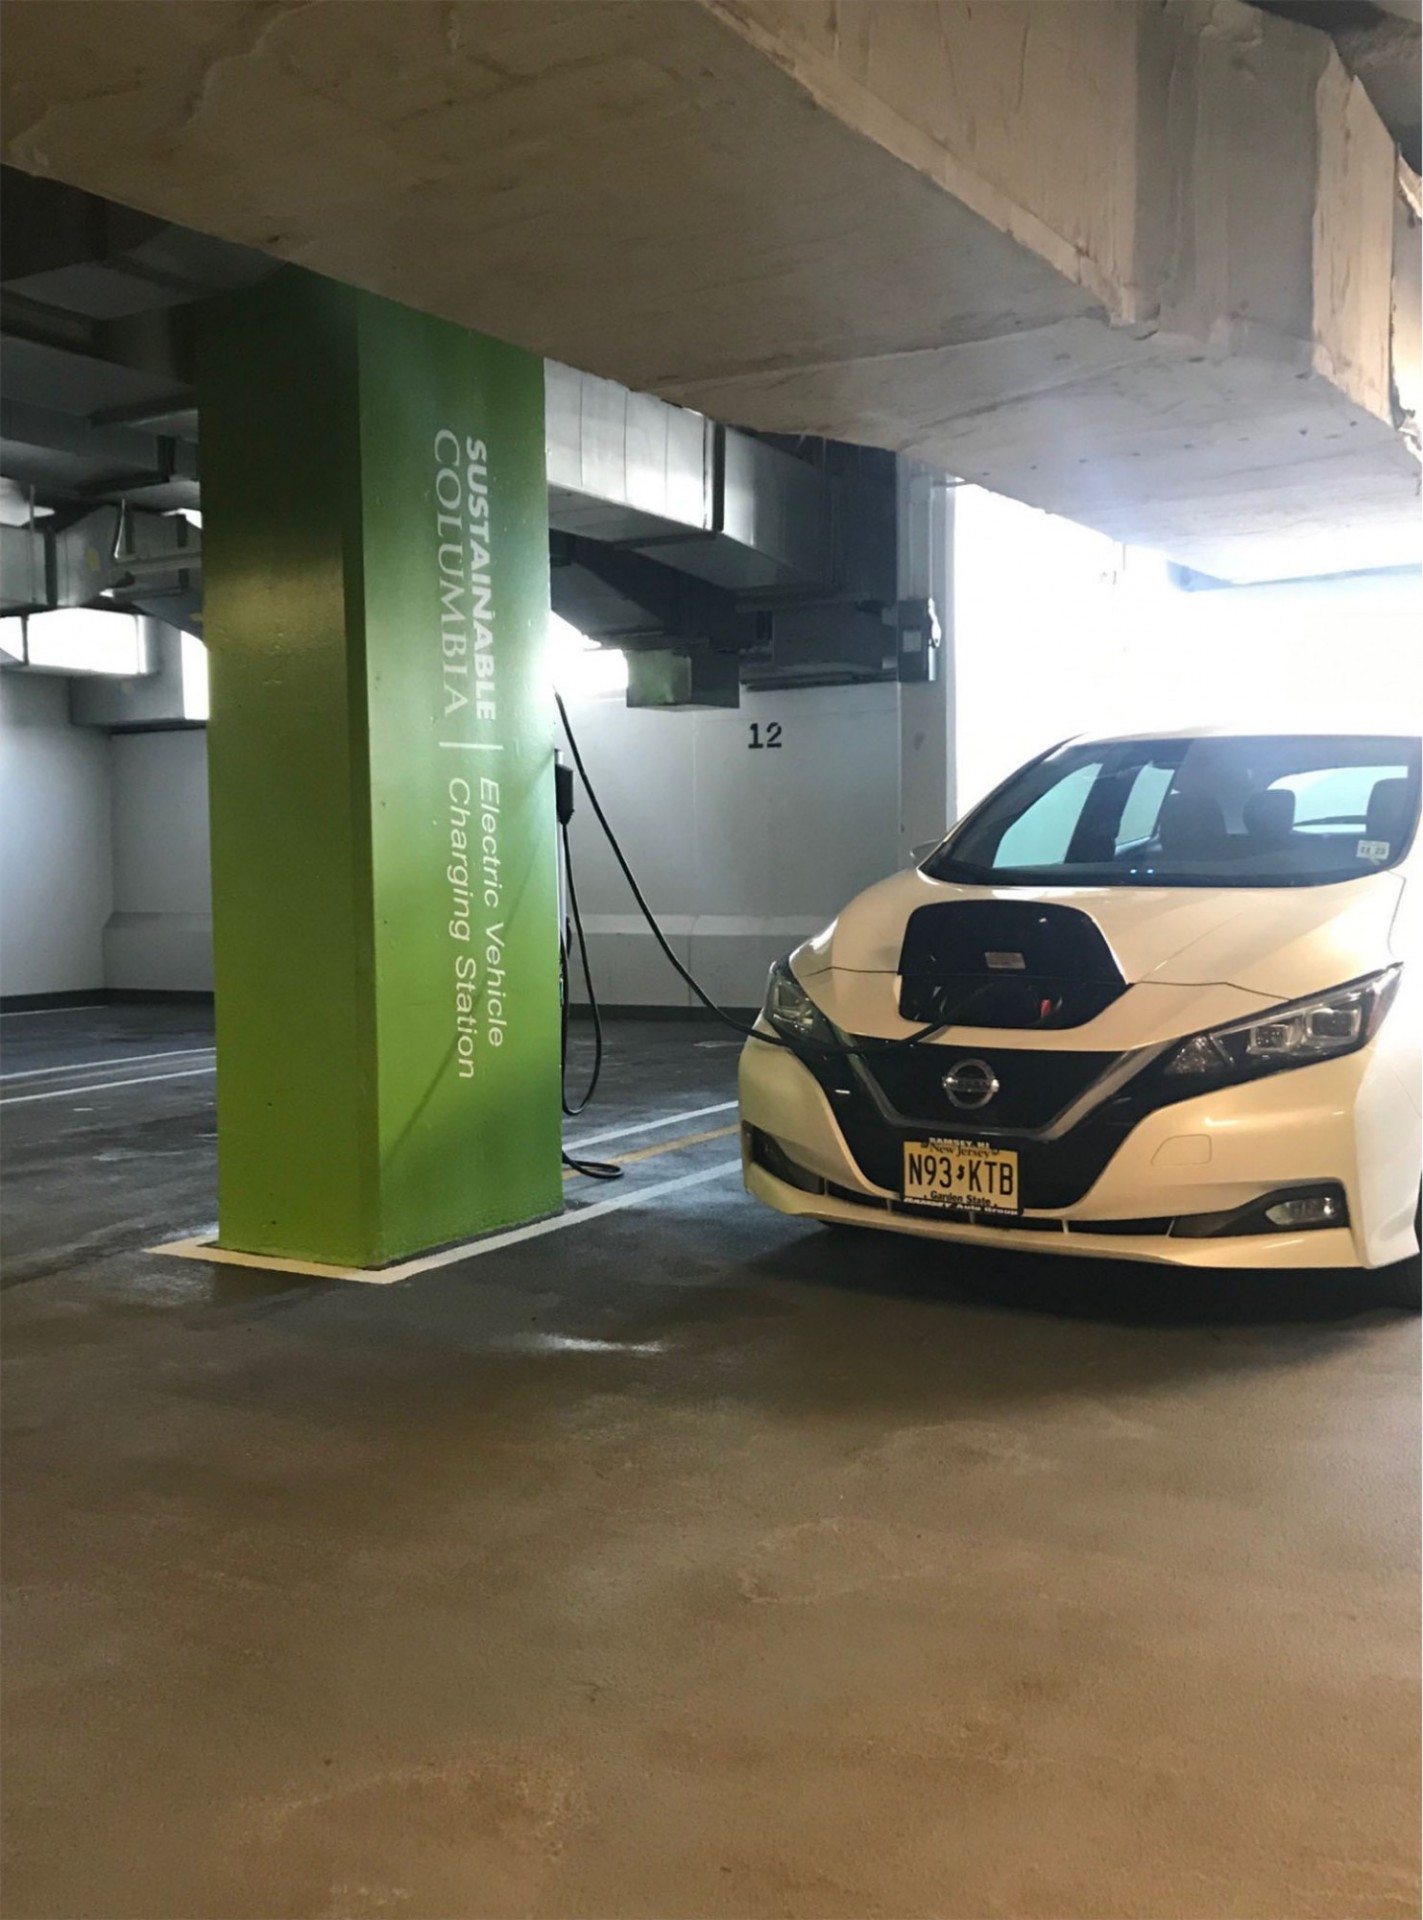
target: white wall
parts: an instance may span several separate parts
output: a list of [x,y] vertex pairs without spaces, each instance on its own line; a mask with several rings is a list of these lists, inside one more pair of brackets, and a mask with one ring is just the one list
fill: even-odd
[[1165,571],[1146,556],[1130,556],[1150,581],[1139,589],[1120,545],[1096,532],[978,488],[963,487],[955,495],[952,583],[957,715],[958,804],[961,815],[1025,760],[1065,737],[1111,725],[1133,635],[1140,645],[1144,629],[1134,610],[1158,588]]
[[959,806],[962,813],[1029,757],[1074,734],[1166,730],[1205,725],[1326,730],[1336,725],[1418,730],[1423,696],[1419,635],[1423,628],[1423,581],[1416,572],[1186,591],[1175,586],[1161,557],[1121,546],[1089,530],[975,488],[962,488],[955,502],[954,588]]
[[213,979],[206,731],[193,729],[113,735],[113,912],[104,931],[105,984],[114,988],[211,991]]
[[[759,1002],[769,963],[824,925],[850,896],[896,868],[899,831],[900,689],[883,685],[745,696],[737,711],[655,712],[628,710],[621,692],[570,702],[570,713],[589,771],[640,881],[679,954],[719,1001],[744,1007]],[[103,769],[103,785],[88,796],[95,845],[87,878],[76,887],[77,860],[54,851],[56,886],[50,955],[7,992],[52,991],[64,986],[210,991],[212,970],[206,731],[190,730],[113,735],[62,726],[58,733],[75,766],[84,761]],[[573,829],[576,870],[598,994],[608,1004],[688,1005],[691,997],[657,952],[580,791]],[[53,764],[48,817],[73,816],[85,789],[69,765]],[[34,782],[17,777],[3,818],[12,829],[36,814]],[[87,965],[82,979],[72,970],[77,944],[66,929],[79,905],[88,902]],[[63,684],[49,681],[47,710],[63,714]],[[753,723],[764,742],[779,725],[780,745],[751,747]]]
[[[955,492],[951,610],[952,680],[943,690],[890,685],[745,696],[738,712],[628,712],[620,692],[570,702],[571,717],[596,785],[633,866],[678,953],[722,1004],[751,1005],[770,961],[827,922],[853,894],[902,865],[899,830],[927,839],[950,823],[909,827],[910,783],[899,785],[923,726],[920,707],[951,715],[960,813],[1035,753],[1073,734],[1189,726],[1374,724],[1418,727],[1423,590],[1416,575],[1190,592],[1174,587],[1161,557],[1124,548],[1092,531],[970,487]],[[574,825],[575,858],[599,997],[610,1004],[688,1005],[688,993],[656,953],[580,793]],[[783,726],[780,750],[750,749],[750,727]]]
[[1423,576],[1413,573],[1342,576],[1332,580],[1185,592],[1169,589],[1144,610],[1150,615],[1125,652],[1130,671],[1124,678],[1114,707],[1122,722],[1140,729],[1163,724],[1285,725],[1313,731],[1340,725],[1390,731],[1418,731],[1423,707]]
[[[629,711],[618,694],[569,702],[570,719],[601,802],[647,897],[680,957],[719,1003],[743,1007],[759,1004],[769,963],[822,927],[853,894],[896,869],[899,825],[899,688],[892,684],[745,695],[737,711]],[[655,948],[580,789],[572,830],[575,872],[599,999],[610,1004],[689,1005],[691,996]],[[752,726],[764,742],[778,725],[781,745],[752,748]]]
[[[620,690],[568,702],[585,758],[616,831],[678,953],[723,1005],[758,1002],[769,963],[825,924],[852,895],[902,865],[902,842],[943,830],[900,780],[946,699],[953,721],[961,812],[1032,754],[1073,733],[1207,724],[1420,725],[1423,588],[1415,575],[1185,593],[1169,585],[1164,564],[1074,525],[969,487],[955,493],[952,679],[939,689],[879,685],[745,695],[738,711],[630,712]],[[6,995],[118,987],[210,990],[212,977],[205,730],[107,735],[69,725],[65,682],[0,674],[0,988]],[[691,997],[657,953],[580,791],[572,836],[599,997],[607,1003],[685,1007]],[[752,726],[765,741],[779,724],[780,746],[752,748]]]
[[94,990],[104,984],[102,931],[111,907],[110,742],[104,734],[70,726],[65,679],[0,673],[0,992],[7,996]]
[[[899,831],[899,689],[888,685],[746,696],[738,711],[654,712],[628,710],[621,692],[569,703],[588,769],[642,885],[680,956],[721,1002],[744,1006],[759,1002],[769,963],[825,924],[848,897],[895,869]],[[212,968],[206,731],[190,730],[113,735],[67,726],[63,682],[25,682],[6,711],[0,763],[5,779],[5,992],[89,988],[211,990]],[[577,877],[599,997],[610,1004],[688,1005],[691,997],[657,952],[580,791],[573,831]],[[779,725],[780,745],[751,747],[753,723],[765,742]],[[26,855],[17,867],[29,890],[11,878],[11,850]],[[16,706],[26,708],[28,727],[10,720]],[[44,878],[44,913],[31,896]]]

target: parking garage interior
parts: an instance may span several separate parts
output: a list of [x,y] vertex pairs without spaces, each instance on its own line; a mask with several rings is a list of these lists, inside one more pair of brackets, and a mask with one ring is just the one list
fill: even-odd
[[1419,1347],[1399,1272],[1185,1268],[901,1237],[773,1213],[745,1192],[737,1062],[772,969],[867,888],[913,866],[1014,770],[1068,739],[1212,728],[1419,731],[1419,15],[1416,0],[832,0],[456,0],[13,0],[0,16],[0,1200],[3,1204],[4,1909],[14,1920],[578,1916],[1399,1920],[1419,1907]]

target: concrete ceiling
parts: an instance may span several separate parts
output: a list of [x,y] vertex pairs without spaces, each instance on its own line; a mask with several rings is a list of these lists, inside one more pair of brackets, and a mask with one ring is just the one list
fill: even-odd
[[[1384,263],[1354,258],[1360,154],[1379,172],[1375,134],[1356,127],[1336,280],[1348,287],[1350,340],[1321,359],[1309,277],[1315,182],[1291,185],[1294,119],[1315,113],[1328,42],[1282,20],[1242,37],[1235,23],[1262,17],[1221,0],[1204,35],[1189,3],[1168,9],[1202,103],[1182,141],[1221,140],[1216,177],[1192,174],[1188,268],[1197,275],[1213,219],[1229,241],[1207,303],[1163,244],[1160,287],[1142,289],[1144,194],[1173,157],[1137,153],[1145,10],[1126,0],[878,7],[787,8],[781,0],[539,0],[125,0],[72,0],[9,9],[4,77],[4,156],[15,165],[394,297],[731,422],[887,447],[1151,546],[1210,573],[1253,578],[1415,558],[1417,471],[1388,411],[1391,183],[1362,226],[1383,235]],[[944,135],[883,95],[906,78],[960,118]],[[1253,318],[1274,260],[1301,312]],[[1214,103],[1235,83],[1205,63],[1228,55],[1251,84],[1229,126]],[[1259,170],[1237,213],[1230,198],[1245,158],[1229,141],[1255,141]],[[833,14],[832,51],[816,70],[811,36]],[[1382,375],[1365,313],[1382,302]],[[857,33],[864,71],[836,66]],[[1265,146],[1283,128],[1279,180]],[[911,37],[939,33],[929,64]]]

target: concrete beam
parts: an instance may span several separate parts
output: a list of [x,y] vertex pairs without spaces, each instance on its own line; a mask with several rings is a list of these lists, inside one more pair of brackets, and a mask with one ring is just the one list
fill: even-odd
[[[1037,506],[1078,518],[1126,541],[1194,555],[1203,570],[1243,579],[1416,561],[1419,556],[1417,429],[1408,371],[1417,364],[1417,321],[1406,296],[1418,278],[1418,225],[1399,200],[1397,154],[1377,114],[1324,35],[1229,0],[1054,6],[1018,0],[973,9],[946,0],[906,8],[847,0],[812,9],[777,0],[704,0],[814,98],[1096,299],[1094,307],[1028,336],[1010,329],[846,369],[834,398],[866,416],[872,438]],[[817,370],[789,370],[681,388],[678,398],[779,429],[813,402]]]
[[119,38],[106,0],[14,9],[6,31],[5,154],[12,163],[301,263],[735,423],[882,445],[1232,578],[1394,563],[1417,558],[1417,466],[1402,431],[1409,303],[1394,294],[1399,240],[1394,151],[1326,36],[1228,0],[1123,0],[876,3],[871,0],[664,0],[661,4],[286,0],[129,0]]

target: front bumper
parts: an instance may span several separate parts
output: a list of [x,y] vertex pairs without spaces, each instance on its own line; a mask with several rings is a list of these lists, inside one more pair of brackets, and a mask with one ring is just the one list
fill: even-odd
[[[828,1089],[792,1051],[749,1041],[742,1055],[740,1081],[745,1181],[750,1193],[784,1213],[990,1247],[1217,1268],[1378,1267],[1407,1257],[1418,1248],[1412,1225],[1419,1167],[1419,1118],[1399,1077],[1374,1049],[1161,1107],[1114,1135],[1091,1117],[1054,1142],[996,1134],[996,1143],[1022,1150],[1025,1211],[1014,1223],[990,1225],[904,1206],[892,1181],[905,1129],[890,1126],[857,1095]],[[1189,1238],[1169,1224],[1195,1216],[1233,1213],[1269,1195],[1318,1183],[1343,1189],[1349,1225]],[[757,1134],[771,1140],[789,1165],[757,1149]],[[970,1133],[961,1118],[944,1118],[938,1132]]]

